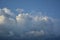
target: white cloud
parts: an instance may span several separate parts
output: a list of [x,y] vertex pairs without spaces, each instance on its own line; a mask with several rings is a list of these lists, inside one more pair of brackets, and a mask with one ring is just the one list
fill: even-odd
[[6,8],[1,9],[6,13],[10,13],[10,10]]
[[10,9],[6,8],[2,8],[1,10],[0,8],[0,15],[4,15],[6,17],[15,17],[15,15]]
[[[23,34],[24,35],[23,33],[25,32],[26,33],[27,32],[28,34],[33,34],[34,35],[37,36],[37,35],[45,35],[47,33],[50,34],[52,33],[55,34],[55,33],[57,34],[56,32],[58,31],[59,34],[59,31],[58,30],[60,29],[59,27],[56,26],[60,26],[60,25],[58,25],[60,23],[53,18],[51,17],[48,17],[48,16],[43,16],[43,15],[39,16],[38,15],[33,15],[28,13],[23,13],[23,10],[22,9],[17,9],[19,11],[19,14],[15,17],[15,14],[13,14],[13,12],[12,13],[10,9],[7,8],[0,9],[0,27],[4,27],[7,28],[9,32],[12,31],[16,33],[19,35]],[[12,32],[11,34],[13,34]],[[16,18],[14,19],[14,18]],[[3,24],[1,25],[1,24]],[[3,29],[3,28],[2,28]],[[56,30],[57,30],[57,31]],[[30,32],[31,31],[31,32]]]

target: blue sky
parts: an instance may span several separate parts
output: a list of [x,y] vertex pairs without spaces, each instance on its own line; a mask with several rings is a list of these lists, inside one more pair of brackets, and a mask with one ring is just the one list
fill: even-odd
[[15,11],[16,8],[21,8],[28,12],[33,11],[41,11],[46,13],[46,15],[56,18],[60,18],[60,0],[0,0],[0,8],[6,7],[11,9],[11,10]]

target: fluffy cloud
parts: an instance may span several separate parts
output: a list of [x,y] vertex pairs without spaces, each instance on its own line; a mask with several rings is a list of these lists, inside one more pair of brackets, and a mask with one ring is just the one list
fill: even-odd
[[[44,31],[46,35],[51,34],[57,33],[53,31],[56,31],[53,29],[56,29],[54,25],[56,24],[54,23],[55,21],[53,18],[46,16],[34,16],[27,13],[25,14],[26,13],[18,14],[18,16],[16,16],[16,18],[18,26],[18,27],[22,28],[19,30],[23,31],[21,33],[25,32],[25,31],[38,30],[36,31],[44,30]],[[52,21],[54,20],[54,22]]]
[[2,8],[1,10],[0,8],[0,15],[4,15],[6,17],[15,17],[15,15],[10,9],[6,8]]
[[[48,16],[38,16],[38,15],[33,15],[28,13],[23,13],[23,9],[17,9],[17,11],[19,11],[19,14],[15,16],[15,14],[13,12],[12,13],[10,9],[7,8],[2,8],[2,9],[0,9],[0,28],[2,28],[3,31],[4,33],[4,30],[6,30],[6,33],[7,33],[7,30],[8,30],[9,36],[11,35],[17,34],[21,36],[21,34],[25,36],[28,35],[30,36],[30,35],[33,35],[33,36],[42,36],[43,35],[57,34],[56,32],[58,31],[58,33],[60,32],[58,30],[60,29],[59,27],[56,26],[60,26],[59,24],[60,22],[56,21],[54,18],[51,17],[48,17]],[[14,19],[14,18],[16,18]],[[6,29],[8,29],[6,30]],[[12,31],[10,32],[10,31]],[[24,34],[24,33],[26,33]],[[0,33],[1,33],[1,32]],[[60,34],[59,34],[60,35]]]
[[[2,33],[2,36],[4,34],[6,35],[6,34],[9,34],[9,31],[14,29],[12,29],[16,25],[14,17],[15,15],[13,15],[13,13],[10,11],[10,9],[7,8],[2,8],[2,9],[0,9],[0,28],[1,30],[0,31],[2,31],[2,32],[0,32],[0,33]],[[5,34],[5,33],[7,33]],[[6,30],[6,31],[5,30]],[[5,31],[5,32],[4,32]]]

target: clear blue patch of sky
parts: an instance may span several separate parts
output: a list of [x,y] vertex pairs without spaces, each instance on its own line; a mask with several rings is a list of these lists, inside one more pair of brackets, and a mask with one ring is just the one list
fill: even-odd
[[31,11],[36,10],[48,13],[46,15],[56,18],[60,18],[60,0],[0,0],[0,8],[6,7],[11,9],[11,10],[15,11],[16,8],[21,8],[25,10],[26,11]]

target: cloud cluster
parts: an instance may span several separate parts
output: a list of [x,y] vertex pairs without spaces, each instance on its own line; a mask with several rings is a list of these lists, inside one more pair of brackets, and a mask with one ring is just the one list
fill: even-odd
[[[59,31],[58,30],[60,29],[59,27],[60,25],[59,26],[60,20],[59,22],[53,18],[51,17],[41,15],[41,16],[29,14],[30,13],[25,13],[21,12],[24,10],[20,9],[17,9],[18,12],[19,10],[19,14],[15,16],[15,15],[10,9],[6,8],[1,8],[3,9],[0,9],[0,35],[3,35],[3,34],[1,34],[1,31],[3,31],[2,33],[4,32],[4,30],[7,32],[3,33],[6,35],[5,33],[8,33],[8,35],[12,35],[17,34],[21,36],[21,34],[25,36],[28,35],[29,36],[33,36],[31,35],[36,36],[48,35],[53,34],[57,34],[56,32],[58,31],[59,34]],[[14,20],[14,18],[15,18],[15,19]],[[25,33],[25,34],[24,35],[24,33]]]

